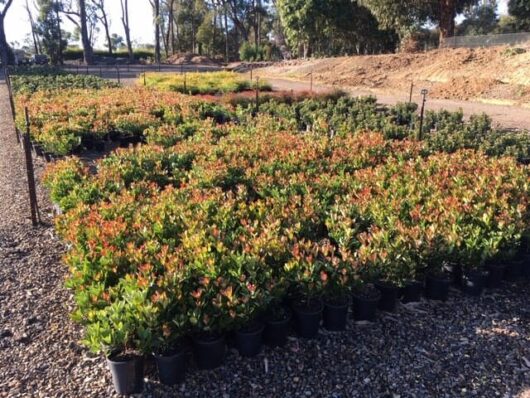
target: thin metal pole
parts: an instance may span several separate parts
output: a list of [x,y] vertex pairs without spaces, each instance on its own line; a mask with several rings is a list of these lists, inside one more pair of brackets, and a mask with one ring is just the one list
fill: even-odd
[[37,226],[40,222],[40,215],[38,207],[34,174],[33,163],[30,145],[30,125],[28,109],[26,106],[24,110],[25,115],[26,129],[25,133],[23,136],[24,145],[23,145],[25,154],[27,174],[29,195],[31,211],[31,217],[33,226]]
[[184,73],[184,93],[186,93],[187,89],[187,73]]
[[144,69],[143,76],[143,83],[145,87],[146,85],[146,73]]
[[[14,100],[9,72],[7,67],[5,67],[4,70],[6,85],[8,90],[8,94],[10,103],[12,118],[15,125],[16,125],[16,113]],[[15,126],[16,139],[17,137],[17,143],[21,143],[20,138],[18,131]]]
[[254,65],[250,64],[250,80],[253,81],[253,66]]
[[311,71],[310,74],[310,94],[313,94],[313,71]]
[[412,103],[413,91],[414,86],[414,82],[415,81],[411,80],[410,90],[409,99],[409,104]]
[[425,88],[421,91],[422,97],[423,95],[422,103],[420,119],[420,126],[418,135],[418,139],[421,141],[423,138],[423,130],[424,116],[424,112],[426,100],[426,96],[428,92]]
[[255,114],[257,115],[259,111],[259,77],[256,77],[256,81],[255,96],[256,96],[255,101],[256,101],[255,106]]

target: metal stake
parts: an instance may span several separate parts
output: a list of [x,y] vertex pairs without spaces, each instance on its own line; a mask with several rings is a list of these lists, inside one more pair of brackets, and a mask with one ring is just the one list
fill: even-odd
[[31,217],[33,226],[37,226],[40,222],[40,215],[37,201],[35,181],[32,157],[30,145],[30,125],[28,109],[29,108],[25,107],[24,112],[25,112],[26,130],[23,136],[24,148],[26,163],[27,174],[29,195],[31,211]]
[[422,99],[422,103],[420,119],[420,126],[419,130],[418,139],[421,141],[423,138],[423,132],[424,112],[426,100],[426,97],[428,93],[428,90],[426,89],[422,89],[421,91]]
[[410,90],[409,99],[409,104],[412,103],[412,99],[413,93],[414,83],[412,79],[411,82]]

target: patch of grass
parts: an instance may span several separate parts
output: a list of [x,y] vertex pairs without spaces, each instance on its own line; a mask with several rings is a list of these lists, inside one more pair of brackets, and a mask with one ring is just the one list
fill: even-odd
[[[147,73],[145,79],[147,86],[159,89],[179,92],[192,95],[205,94],[213,95],[217,94],[242,92],[247,90],[254,89],[256,83],[246,79],[241,75],[234,72],[221,71],[215,72],[199,73],[201,72],[179,74],[175,73]],[[271,91],[271,87],[266,81],[260,81],[259,86],[261,91]],[[139,80],[139,84],[143,85],[143,75]]]

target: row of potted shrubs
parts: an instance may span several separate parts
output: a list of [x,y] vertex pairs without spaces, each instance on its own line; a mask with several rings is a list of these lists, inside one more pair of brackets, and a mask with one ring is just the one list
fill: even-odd
[[[183,336],[191,336],[212,357],[225,331],[240,331],[239,335],[260,335],[259,319],[263,314],[280,323],[289,317],[282,304],[289,301],[302,335],[316,333],[323,301],[327,303],[327,313],[343,314],[351,295],[370,301],[382,293],[381,307],[390,309],[397,290],[402,287],[407,297],[416,297],[423,279],[429,296],[435,299],[446,299],[448,267],[456,278],[462,278],[468,292],[479,292],[485,270],[494,282],[495,265],[505,264],[528,251],[521,244],[528,227],[528,168],[509,158],[494,159],[470,150],[428,155],[420,142],[386,140],[382,134],[368,133],[335,136],[273,132],[258,118],[252,129],[232,127],[220,134],[216,128],[206,129],[165,148],[150,144],[120,151],[98,162],[96,175],[74,158],[58,162],[48,170],[45,180],[53,198],[65,212],[57,221],[57,230],[70,247],[65,259],[70,268],[69,286],[74,290],[77,306],[74,317],[86,327],[85,342],[94,352],[103,352],[119,362],[133,353],[168,355],[177,349]],[[370,318],[373,312],[357,304],[353,315]],[[199,367],[207,366],[197,358]]]
[[[209,124],[214,126],[231,122],[245,129],[251,129],[256,123],[256,116],[266,120],[271,130],[296,132],[300,131],[328,135],[345,135],[364,130],[380,131],[389,139],[415,138],[419,125],[416,104],[399,104],[395,107],[381,108],[374,97],[350,98],[339,92],[311,97],[271,94],[261,99],[258,114],[254,98],[231,96],[219,99],[219,103],[208,100],[140,87],[133,87],[95,90],[64,90],[56,92],[43,90],[31,95],[21,94],[17,96],[18,128],[25,130],[24,107],[28,107],[32,125],[31,129],[32,137],[41,151],[51,155],[66,155],[86,149],[101,148],[105,139],[121,140],[125,145],[145,141],[170,146],[183,137],[191,135],[209,119]],[[530,159],[530,139],[525,132],[498,131],[492,128],[490,119],[486,115],[472,116],[469,121],[465,121],[462,112],[429,112],[424,119],[422,137],[426,144],[424,150],[452,152],[464,148],[479,149],[492,156],[510,155],[525,163]],[[208,83],[215,89],[216,85]]]
[[[190,356],[192,352],[197,369],[202,370],[213,369],[223,365],[228,346],[234,347],[242,357],[254,357],[260,353],[264,345],[271,347],[282,347],[286,345],[292,326],[300,338],[316,338],[321,327],[332,332],[345,332],[350,315],[356,321],[376,321],[377,311],[394,312],[399,301],[405,304],[419,302],[423,294],[429,299],[447,301],[451,284],[470,295],[477,296],[481,294],[484,288],[499,288],[503,280],[516,281],[523,278],[530,281],[530,256],[523,256],[507,264],[497,263],[478,278],[464,276],[458,268],[448,269],[448,275],[444,278],[438,278],[428,275],[426,281],[417,280],[409,283],[401,289],[389,283],[375,282],[367,294],[354,294],[346,302],[318,301],[310,311],[295,304],[291,307],[288,301],[282,303],[272,311],[262,314],[250,325],[228,333],[215,336],[194,336],[190,339],[182,338],[168,351],[151,355],[155,360],[159,381],[166,385],[174,385],[182,382],[189,371]],[[120,395],[139,393],[143,390],[144,376],[144,356],[120,356],[107,358],[115,389]]]

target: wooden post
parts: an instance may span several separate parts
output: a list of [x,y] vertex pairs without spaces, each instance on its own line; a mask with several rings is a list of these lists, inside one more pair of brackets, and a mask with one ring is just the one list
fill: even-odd
[[409,99],[409,104],[412,103],[412,99],[413,93],[414,83],[412,79],[411,82],[410,90]]
[[254,65],[250,64],[250,79],[252,82],[253,78],[253,66]]
[[187,89],[187,75],[188,74],[184,73],[184,93],[186,93]]
[[[9,72],[7,66],[6,68],[5,66],[4,71],[6,86],[8,90],[8,94],[10,103],[12,118],[15,125],[16,125],[16,113],[14,99]],[[17,140],[17,143],[21,143],[20,137],[18,131],[15,126],[15,132]]]
[[310,94],[313,94],[313,71],[311,71],[310,74]]
[[27,174],[29,195],[31,212],[31,217],[33,226],[37,226],[40,222],[40,217],[37,200],[36,191],[33,163],[30,145],[31,145],[30,138],[30,123],[29,119],[28,108],[25,106],[24,113],[25,111],[26,130],[23,136],[24,148]]

